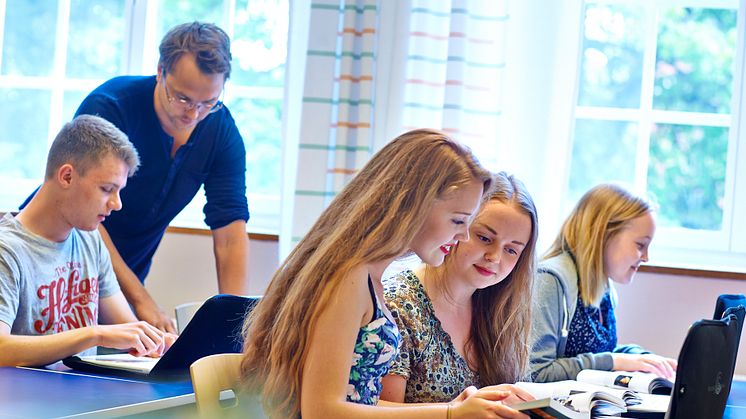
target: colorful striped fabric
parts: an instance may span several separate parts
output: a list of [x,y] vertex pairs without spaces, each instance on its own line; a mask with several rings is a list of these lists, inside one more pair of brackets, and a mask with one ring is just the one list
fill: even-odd
[[502,109],[501,99],[502,81],[505,64],[505,36],[507,20],[507,0],[457,0],[447,1],[413,0],[409,22],[409,39],[406,63],[402,120],[403,130],[419,127],[430,127],[443,129],[471,147],[483,163],[493,166],[497,157],[495,147]]
[[[373,142],[376,70],[392,73],[394,69],[377,67],[380,0],[313,0],[311,10],[298,157],[298,162],[291,241],[293,246],[305,234],[326,206],[373,154]],[[409,25],[393,35],[396,42],[406,46],[405,77],[389,89],[403,94],[400,131],[423,127],[442,129],[470,146],[484,163],[488,165],[497,158],[494,146],[501,115],[501,86],[504,69],[504,40],[507,17],[506,0],[411,0],[400,5],[410,4],[410,8],[396,11],[409,14]],[[394,30],[390,22],[383,22],[388,30]]]
[[292,243],[296,243],[308,230],[323,210],[356,172],[372,156],[372,122],[374,102],[374,64],[376,59],[378,7],[378,0],[314,0],[311,5],[310,25],[299,144],[297,173],[292,231]]

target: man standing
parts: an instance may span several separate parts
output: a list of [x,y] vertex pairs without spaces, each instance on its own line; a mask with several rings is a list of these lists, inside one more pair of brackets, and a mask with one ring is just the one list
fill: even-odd
[[108,252],[96,230],[100,222],[122,207],[120,192],[139,165],[138,155],[125,135],[110,123],[96,116],[81,116],[64,126],[52,144],[48,157],[44,182],[27,206],[16,217],[8,213],[0,219],[0,360],[0,366],[45,365],[77,353],[95,354],[95,346],[125,349],[136,355],[160,355],[174,340],[174,335],[166,334],[144,321],[138,322],[120,290],[113,272]]
[[110,252],[115,273],[124,293],[139,319],[147,321],[164,331],[174,332],[173,322],[158,306],[144,288],[143,282],[148,273],[152,258],[170,221],[190,202],[203,184],[206,193],[205,220],[212,232],[219,288],[220,293],[248,294],[247,263],[249,247],[246,225],[249,216],[245,191],[245,147],[232,116],[220,100],[231,69],[230,41],[225,32],[215,25],[193,22],[174,27],[164,37],[159,48],[160,56],[157,75],[153,76],[122,76],[109,80],[88,95],[75,115],[92,114],[105,118],[127,134],[141,156],[142,164],[138,174],[122,194],[124,209],[108,218],[99,229]]

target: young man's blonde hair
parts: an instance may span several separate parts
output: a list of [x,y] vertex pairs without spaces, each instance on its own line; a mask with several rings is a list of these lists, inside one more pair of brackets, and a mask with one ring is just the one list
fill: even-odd
[[608,288],[608,276],[604,269],[604,254],[607,243],[627,225],[629,221],[653,211],[652,206],[647,200],[631,193],[619,185],[611,184],[599,184],[585,193],[564,223],[559,234],[543,258],[547,259],[568,251],[573,257],[577,268],[579,280],[578,284],[581,298],[585,304],[598,306]]
[[[476,290],[472,297],[472,319],[469,336],[466,345],[467,359],[479,374],[480,386],[494,385],[525,380],[530,350],[528,345],[531,319],[531,294],[536,262],[535,248],[538,235],[538,217],[535,205],[524,184],[515,177],[504,172],[499,172],[494,179],[494,187],[485,204],[494,201],[513,207],[531,219],[531,230],[529,239],[513,269],[501,282],[485,288]],[[432,278],[437,286],[444,289],[452,263],[459,251],[458,244],[451,254],[446,256],[445,263],[437,267],[425,266],[425,276]],[[479,240],[472,235],[471,240]]]
[[405,252],[436,200],[444,199],[458,189],[475,181],[483,185],[484,194],[489,194],[492,177],[478,162],[469,150],[440,131],[421,129],[408,132],[396,138],[377,153],[369,161],[331,203],[275,273],[261,301],[248,317],[244,326],[244,358],[242,362],[242,374],[249,392],[262,392],[266,411],[274,417],[298,417],[303,369],[309,349],[308,345],[321,312],[330,304],[341,283],[352,269],[368,263],[390,259]]
[[91,115],[80,115],[64,125],[51,145],[47,160],[45,179],[52,179],[59,168],[63,165],[69,163],[82,175],[89,169],[98,165],[101,160],[109,155],[119,158],[129,167],[128,176],[132,176],[137,170],[140,164],[139,156],[133,145],[125,134],[110,122],[100,117]]

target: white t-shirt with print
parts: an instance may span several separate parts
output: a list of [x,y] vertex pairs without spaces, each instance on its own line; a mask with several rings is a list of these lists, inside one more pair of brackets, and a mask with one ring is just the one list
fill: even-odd
[[[87,232],[73,229],[67,239],[60,243],[50,241],[27,230],[9,213],[0,220],[0,320],[11,327],[11,335],[46,335],[98,324],[99,299],[119,292],[119,286],[113,271],[109,254],[98,231]],[[95,348],[91,348],[82,354],[95,354]]]

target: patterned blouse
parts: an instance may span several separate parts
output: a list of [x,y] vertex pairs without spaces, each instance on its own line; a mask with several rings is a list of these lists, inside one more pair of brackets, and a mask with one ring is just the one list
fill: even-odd
[[607,291],[598,307],[586,306],[579,295],[576,310],[570,323],[565,351],[565,357],[573,357],[585,353],[613,352],[617,344],[616,321],[610,295]]
[[392,365],[389,373],[401,376],[407,380],[405,395],[405,403],[430,403],[451,401],[466,387],[472,385],[479,386],[478,375],[468,367],[466,360],[457,352],[448,333],[444,331],[440,322],[435,315],[431,301],[417,276],[410,269],[384,281],[384,291],[387,305],[399,328],[402,338],[401,352]]
[[352,363],[347,390],[347,401],[361,404],[374,405],[378,402],[382,387],[381,380],[388,373],[390,365],[398,354],[401,337],[395,323],[385,315],[376,297],[370,276],[368,284],[373,303],[374,311],[371,322],[360,329],[353,352]]

